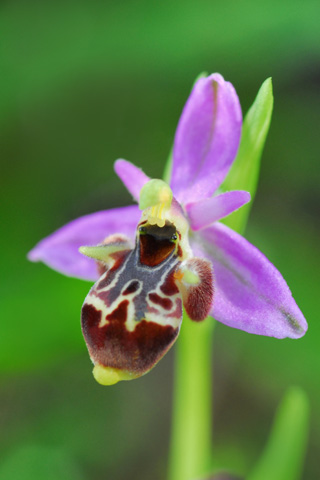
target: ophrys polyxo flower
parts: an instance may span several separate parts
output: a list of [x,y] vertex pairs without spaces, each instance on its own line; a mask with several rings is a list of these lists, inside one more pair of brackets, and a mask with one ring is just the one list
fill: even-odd
[[[97,213],[75,220],[38,244],[28,255],[32,261],[42,260],[50,266],[68,275],[95,280],[102,275],[90,292],[84,304],[82,318],[84,335],[95,367],[95,376],[101,383],[110,384],[122,379],[134,378],[147,372],[164,354],[177,337],[182,316],[181,299],[191,319],[201,320],[209,313],[222,323],[252,333],[284,338],[298,338],[306,332],[307,324],[282,276],[266,257],[241,236],[218,221],[251,200],[248,192],[238,191],[215,194],[225,178],[236,155],[240,140],[242,119],[240,105],[234,88],[219,75],[215,74],[196,82],[181,116],[175,137],[170,188],[158,180],[152,181],[139,169],[125,160],[117,160],[114,169],[143,209],[142,218],[138,206],[126,207]],[[77,249],[84,245],[99,246],[83,248],[82,252],[96,260],[80,256]],[[214,274],[214,302],[213,297],[212,266]]]
[[170,188],[162,180],[151,180],[142,187],[140,194],[140,205],[144,210],[137,227],[135,244],[133,248],[130,239],[123,236],[112,235],[106,239],[104,243],[96,247],[82,247],[79,251],[99,261],[100,273],[105,272],[91,289],[82,308],[82,327],[91,358],[95,364],[94,373],[95,377],[100,383],[109,384],[122,379],[128,379],[140,376],[150,370],[166,352],[176,339],[180,328],[182,317],[182,299],[189,317],[196,321],[204,320],[210,312],[213,299],[213,279],[211,263],[204,259],[193,257],[188,238],[188,223],[180,206],[172,196]]

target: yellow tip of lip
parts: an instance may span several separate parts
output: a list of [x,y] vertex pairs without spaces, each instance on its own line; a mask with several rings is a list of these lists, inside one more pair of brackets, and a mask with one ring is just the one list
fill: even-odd
[[125,380],[131,380],[138,377],[138,375],[122,370],[104,366],[98,364],[94,366],[93,375],[96,381],[100,384],[106,386],[114,385],[120,381]]

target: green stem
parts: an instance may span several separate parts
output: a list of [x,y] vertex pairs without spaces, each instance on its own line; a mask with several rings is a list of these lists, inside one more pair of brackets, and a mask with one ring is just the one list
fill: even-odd
[[192,322],[185,313],[177,348],[173,413],[173,428],[170,453],[169,480],[195,480],[210,470],[212,445],[211,441],[212,421],[212,362],[211,362],[214,321],[211,317],[200,323]]

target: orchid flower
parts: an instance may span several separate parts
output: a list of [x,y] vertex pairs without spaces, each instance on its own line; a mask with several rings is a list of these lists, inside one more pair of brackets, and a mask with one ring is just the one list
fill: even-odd
[[191,321],[203,321],[209,314],[223,324],[255,334],[284,338],[299,338],[307,331],[307,324],[281,274],[260,251],[239,234],[224,225],[220,220],[250,201],[250,194],[245,191],[218,192],[236,156],[241,136],[242,117],[240,104],[234,87],[217,73],[196,82],[181,115],[175,136],[170,184],[157,179],[151,180],[137,167],[125,160],[115,161],[115,171],[139,205],[125,207],[102,211],[76,219],[43,240],[29,254],[29,260],[43,262],[63,274],[96,282],[91,289],[82,307],[82,329],[94,367],[94,376],[99,383],[107,384],[138,377],[148,372],[162,357],[177,338],[182,320],[182,303]]

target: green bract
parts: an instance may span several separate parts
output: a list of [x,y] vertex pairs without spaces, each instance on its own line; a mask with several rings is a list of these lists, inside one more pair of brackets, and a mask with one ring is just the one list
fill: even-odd
[[264,451],[253,472],[247,478],[247,480],[296,480],[301,479],[302,468],[305,455],[309,420],[309,404],[308,399],[303,390],[296,388],[291,388],[286,394],[279,407],[276,416],[270,437]]
[[[253,104],[249,110],[244,120],[240,145],[238,153],[228,175],[221,188],[225,191],[240,189],[250,192],[252,201],[254,198],[259,177],[260,161],[264,145],[270,125],[273,107],[273,103],[272,80],[269,78],[264,81]],[[236,212],[233,213],[221,221],[226,225],[241,233],[245,228],[252,203],[251,202]]]

